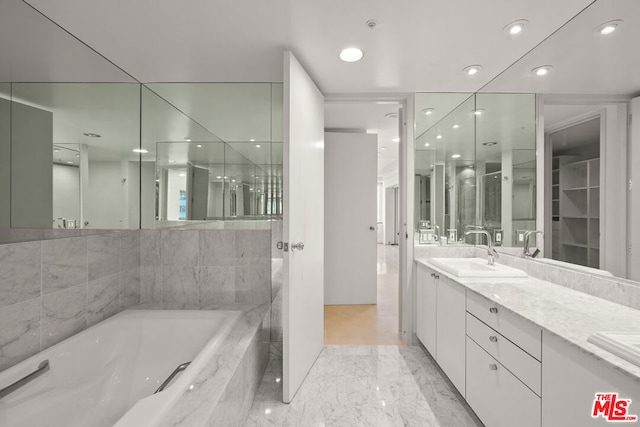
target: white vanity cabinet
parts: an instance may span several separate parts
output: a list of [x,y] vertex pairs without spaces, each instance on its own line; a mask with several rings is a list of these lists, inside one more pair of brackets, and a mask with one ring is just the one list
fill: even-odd
[[[577,347],[545,331],[542,350],[544,365],[542,376],[543,403],[542,408],[542,427],[555,427],[578,426],[582,427],[616,425],[633,425],[640,424],[640,382],[586,354]],[[603,416],[591,417],[596,393],[618,393],[618,400],[631,399],[631,403],[628,407],[627,415],[638,415],[638,422],[608,422]]]
[[461,394],[465,397],[465,329],[466,295],[465,288],[446,277],[440,275],[437,279],[437,309],[436,332],[436,360],[442,369]]
[[418,338],[433,357],[436,358],[436,273],[431,269],[418,262],[417,275],[417,309],[416,317],[417,321],[416,330],[416,334]]
[[469,292],[467,298],[466,331],[466,400],[487,427],[541,427],[541,329],[516,315],[498,307],[490,301],[476,294]]
[[465,318],[466,296],[465,288],[448,278],[421,264],[418,264],[417,285],[417,318],[416,333],[419,339],[463,396],[465,395]]

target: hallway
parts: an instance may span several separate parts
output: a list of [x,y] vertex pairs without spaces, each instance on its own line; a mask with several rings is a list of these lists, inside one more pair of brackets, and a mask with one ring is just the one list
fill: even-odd
[[398,292],[399,282],[398,267],[399,263],[398,246],[377,244],[377,305],[325,305],[325,318],[324,341],[325,345],[402,345],[398,319]]

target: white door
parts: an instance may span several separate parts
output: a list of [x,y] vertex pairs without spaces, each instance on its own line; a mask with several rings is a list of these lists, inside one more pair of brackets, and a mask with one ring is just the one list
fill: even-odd
[[[283,402],[290,403],[323,348],[324,322],[324,97],[291,52],[284,53],[283,157],[284,164],[283,173],[284,190],[283,207],[283,239],[290,245],[289,251],[284,252],[283,275]],[[293,243],[303,243],[304,249],[293,249]]]
[[330,132],[325,135],[325,305],[350,304],[377,304],[377,285],[376,262],[377,258],[376,225],[377,145],[377,136],[372,134]]

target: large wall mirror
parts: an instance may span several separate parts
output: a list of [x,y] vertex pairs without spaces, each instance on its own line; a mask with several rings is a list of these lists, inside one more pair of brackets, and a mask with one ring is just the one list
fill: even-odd
[[640,3],[634,0],[598,0],[591,5],[483,88],[477,96],[482,98],[487,93],[527,92],[539,95],[539,148],[544,148],[543,167],[537,168],[544,184],[538,190],[540,206],[539,212],[543,212],[543,241],[538,242],[544,257],[588,267],[607,270],[616,276],[640,280],[640,267],[637,262],[636,248],[640,247],[640,230],[633,220],[639,217],[637,190],[629,188],[640,163],[637,146],[637,136],[631,132],[628,114],[640,115],[638,101],[631,101],[640,95],[640,55],[636,47],[640,41]]
[[416,129],[422,130],[415,141],[415,233],[419,244],[482,243],[482,238],[465,236],[465,232],[474,229],[484,229],[491,235],[493,244],[510,247],[522,245],[522,237],[525,231],[535,229],[536,214],[535,95],[529,94],[424,94],[416,96]]
[[143,141],[142,145],[143,193],[142,207],[144,228],[202,226],[202,221],[266,219],[282,214],[282,85],[267,83],[161,83],[146,85],[143,89]]

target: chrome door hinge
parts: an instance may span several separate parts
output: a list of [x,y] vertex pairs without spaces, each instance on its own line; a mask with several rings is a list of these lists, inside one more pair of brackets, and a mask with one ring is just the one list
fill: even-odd
[[278,241],[276,247],[280,250],[284,250],[284,252],[288,252],[289,248],[289,244],[286,242]]

